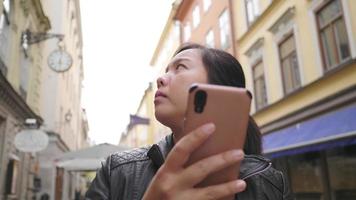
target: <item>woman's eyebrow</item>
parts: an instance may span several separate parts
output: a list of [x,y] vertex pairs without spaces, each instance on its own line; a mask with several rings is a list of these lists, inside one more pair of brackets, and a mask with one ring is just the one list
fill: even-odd
[[168,72],[168,70],[170,66],[174,66],[183,61],[188,61],[191,59],[185,58],[178,58],[176,59],[171,63],[167,66],[165,72]]

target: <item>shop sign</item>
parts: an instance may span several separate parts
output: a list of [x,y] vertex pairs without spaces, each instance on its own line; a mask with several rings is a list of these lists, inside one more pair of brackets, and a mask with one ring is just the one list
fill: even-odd
[[47,134],[40,130],[36,129],[25,129],[21,131],[15,136],[15,142],[14,140],[15,147],[19,150],[23,152],[32,152],[32,153],[40,151],[46,148],[48,144],[49,140]]

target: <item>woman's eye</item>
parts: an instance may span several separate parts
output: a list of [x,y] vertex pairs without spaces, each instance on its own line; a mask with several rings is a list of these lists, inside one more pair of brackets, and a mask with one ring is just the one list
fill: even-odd
[[176,66],[176,70],[186,69],[185,68],[187,67],[185,65],[179,64]]

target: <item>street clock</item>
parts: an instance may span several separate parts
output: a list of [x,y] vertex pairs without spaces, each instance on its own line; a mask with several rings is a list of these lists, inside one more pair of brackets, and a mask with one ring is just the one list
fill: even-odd
[[57,72],[64,72],[66,71],[72,66],[73,60],[70,54],[64,50],[62,49],[58,49],[53,51],[52,51],[48,57],[48,64],[51,69]]

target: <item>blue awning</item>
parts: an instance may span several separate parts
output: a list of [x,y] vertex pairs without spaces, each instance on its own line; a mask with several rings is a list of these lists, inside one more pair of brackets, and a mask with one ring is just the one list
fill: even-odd
[[306,152],[315,151],[331,148],[356,144],[356,103],[354,105],[342,108],[314,118],[301,122],[280,130],[267,134],[263,136],[263,153],[267,156],[273,158],[282,156],[298,154]]

